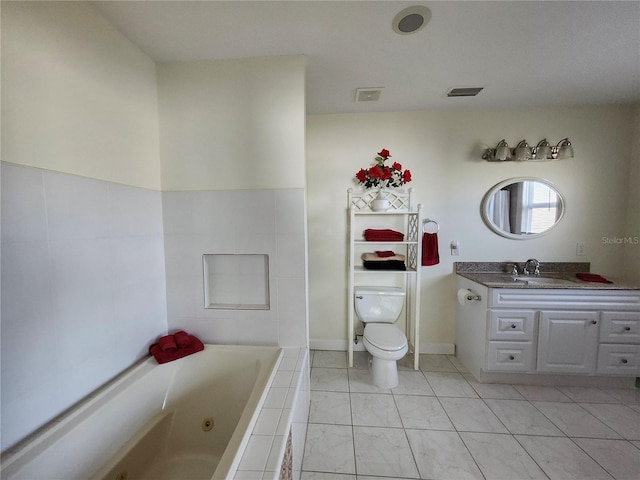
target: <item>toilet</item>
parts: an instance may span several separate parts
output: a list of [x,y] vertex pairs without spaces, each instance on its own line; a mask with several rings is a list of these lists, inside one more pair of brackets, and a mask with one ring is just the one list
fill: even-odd
[[371,368],[373,384],[381,388],[394,388],[399,384],[398,377],[397,361],[404,357],[408,350],[408,342],[404,333],[394,324],[401,314],[404,303],[405,293],[403,289],[395,287],[355,287],[355,310],[358,317],[365,325],[363,340],[364,347],[372,356],[372,364]]

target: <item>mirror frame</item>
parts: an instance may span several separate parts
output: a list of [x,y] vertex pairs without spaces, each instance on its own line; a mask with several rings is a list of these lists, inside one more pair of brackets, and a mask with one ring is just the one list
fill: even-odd
[[[537,177],[515,177],[500,182],[489,189],[482,199],[481,206],[481,215],[484,222],[493,232],[503,237],[515,240],[527,240],[541,237],[547,234],[555,228],[563,217],[566,210],[566,202],[563,195],[559,191],[555,185],[545,179]],[[493,195],[507,185],[526,181],[535,181],[543,184],[554,190],[558,196],[559,201],[562,209],[556,221],[553,225],[543,232],[526,235],[520,235],[504,231],[499,228],[491,221],[488,210],[489,200]]]

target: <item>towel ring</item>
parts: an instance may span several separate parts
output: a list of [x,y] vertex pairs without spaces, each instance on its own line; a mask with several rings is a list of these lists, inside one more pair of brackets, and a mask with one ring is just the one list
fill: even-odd
[[423,220],[423,233],[428,233],[430,232],[426,232],[425,229],[426,225],[430,223],[434,223],[436,227],[436,231],[430,233],[435,233],[439,232],[439,224],[434,220],[428,218]]

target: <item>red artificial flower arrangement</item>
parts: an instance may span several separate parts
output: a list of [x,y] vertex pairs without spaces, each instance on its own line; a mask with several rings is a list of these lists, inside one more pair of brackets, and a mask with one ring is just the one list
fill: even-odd
[[355,178],[367,189],[371,188],[392,187],[399,187],[411,181],[411,172],[407,169],[402,172],[402,165],[396,161],[390,166],[385,165],[385,161],[392,157],[388,149],[382,149],[375,158],[376,164],[368,169],[361,169],[356,173]]

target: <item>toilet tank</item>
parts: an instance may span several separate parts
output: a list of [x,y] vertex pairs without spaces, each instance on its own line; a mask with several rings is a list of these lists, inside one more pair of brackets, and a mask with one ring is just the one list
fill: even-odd
[[404,304],[405,293],[404,289],[397,287],[360,287],[356,286],[354,290],[355,299],[355,308],[358,318],[365,323],[394,323],[400,315]]

